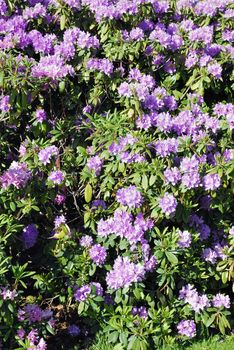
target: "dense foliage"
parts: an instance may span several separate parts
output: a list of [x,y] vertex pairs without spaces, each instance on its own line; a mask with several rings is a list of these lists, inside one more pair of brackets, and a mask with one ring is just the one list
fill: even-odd
[[86,349],[95,334],[104,334],[109,343],[120,349],[136,350],[159,349],[165,345],[180,344],[215,334],[230,334],[233,326],[232,305],[234,266],[234,150],[233,142],[234,112],[233,98],[234,84],[233,60],[234,56],[234,0],[34,0],[0,0],[0,271],[0,336],[3,349]]

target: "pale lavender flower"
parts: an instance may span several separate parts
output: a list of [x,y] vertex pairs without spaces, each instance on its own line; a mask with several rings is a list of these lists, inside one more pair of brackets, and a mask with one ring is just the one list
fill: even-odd
[[42,338],[41,337],[37,345],[35,350],[46,350],[47,349],[47,345],[44,339]]
[[46,113],[44,109],[38,109],[37,111],[36,109],[35,116],[36,120],[40,123],[41,123],[46,120]]
[[107,256],[106,249],[105,247],[104,247],[99,244],[95,244],[90,248],[89,253],[90,257],[93,261],[95,263],[99,266],[103,265],[105,262]]
[[202,255],[202,259],[213,264],[215,263],[218,257],[218,255],[216,251],[210,248],[205,248],[203,251]]
[[172,167],[174,168],[167,168],[164,172],[164,176],[167,183],[171,183],[172,185],[176,185],[181,179],[181,174],[178,168],[176,167]]
[[213,64],[208,65],[207,69],[210,74],[217,79],[220,79],[222,76],[222,68],[220,64],[216,63],[211,63]]
[[164,214],[169,215],[175,213],[177,205],[177,201],[175,197],[173,195],[166,192],[163,197],[159,199],[159,205],[163,213],[166,213]]
[[229,231],[229,234],[234,237],[234,227],[233,225]]
[[58,148],[56,146],[52,145],[53,146],[49,146],[44,149],[41,150],[38,154],[39,161],[45,165],[50,163],[52,155],[53,156],[58,156],[59,152]]
[[7,95],[0,97],[0,110],[3,112],[7,112],[9,111],[11,107],[10,102],[10,97]]
[[208,174],[204,176],[203,180],[203,184],[206,190],[214,190],[221,186],[221,179],[219,175],[217,174]]
[[115,289],[117,289],[130,286],[133,282],[137,282],[142,280],[144,276],[145,272],[144,268],[142,265],[138,264],[133,264],[128,257],[124,257],[118,256],[114,263],[113,270],[107,273],[106,280],[108,288]]
[[16,291],[17,290],[13,290],[11,291],[10,289],[4,288],[2,289],[0,289],[0,294],[3,300],[14,300],[17,295],[18,295]]
[[201,295],[199,295],[197,291],[192,285],[188,284],[181,289],[179,293],[179,299],[185,300],[184,301],[184,302],[189,304],[192,309],[196,312],[199,313],[207,307],[211,306],[210,305],[208,298],[205,294]]
[[179,236],[178,245],[182,248],[187,248],[191,245],[192,239],[191,233],[187,231],[179,231]]
[[193,338],[196,334],[196,325],[194,321],[192,320],[183,320],[179,322],[177,326],[178,333],[181,335],[186,336],[190,338]]
[[30,344],[34,345],[36,343],[38,339],[38,331],[35,329],[33,329],[28,333],[27,338],[30,342]]
[[81,237],[79,242],[80,244],[80,246],[85,247],[91,247],[91,246],[93,242],[93,240],[91,236],[85,235]]
[[101,156],[98,155],[94,156],[88,159],[87,164],[87,166],[89,169],[94,171],[95,175],[99,175],[100,174],[103,163],[103,160],[99,157]]
[[157,264],[157,261],[155,257],[153,256],[152,256],[148,259],[150,260],[145,261],[144,266],[145,270],[148,272],[152,272],[155,268]]
[[58,228],[60,225],[65,224],[66,224],[66,219],[64,215],[59,215],[61,216],[56,216],[54,222],[55,228]]
[[230,308],[230,297],[228,295],[224,295],[224,294],[219,293],[215,295],[212,300],[213,306],[219,308],[221,307]]
[[143,199],[141,193],[137,190],[136,186],[130,185],[129,187],[125,188],[119,189],[116,194],[116,199],[118,203],[128,206],[130,208],[136,208],[140,207],[143,201]]
[[64,175],[62,171],[56,170],[58,171],[52,171],[49,176],[48,179],[52,181],[56,184],[60,184],[62,183],[64,179]]
[[26,186],[26,185],[28,181],[31,177],[31,173],[28,169],[26,163],[21,163],[13,161],[10,166],[8,170],[3,173],[0,177],[0,184],[1,182],[3,188],[5,189],[12,185],[18,189]]

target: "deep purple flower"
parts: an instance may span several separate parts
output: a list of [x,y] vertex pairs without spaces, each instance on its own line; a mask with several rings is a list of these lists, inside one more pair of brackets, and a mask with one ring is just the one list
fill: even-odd
[[77,325],[73,324],[69,326],[67,330],[70,336],[71,335],[73,337],[75,337],[79,335],[81,331],[79,327]]
[[94,282],[90,283],[91,288],[93,285],[95,288],[95,292],[97,296],[103,296],[103,289],[100,283],[98,282]]
[[97,200],[99,199],[92,201],[92,207],[97,207],[95,208],[102,207],[104,209],[106,209],[106,204],[104,200]]
[[54,200],[55,203],[59,205],[63,204],[65,202],[66,198],[67,197],[63,194],[57,194]]
[[23,243],[25,248],[28,249],[32,247],[36,244],[36,242],[38,235],[38,231],[34,224],[31,224],[27,226],[23,229],[22,237]]
[[85,301],[87,299],[91,292],[91,287],[89,285],[85,285],[77,289],[76,290],[74,294],[74,296],[75,300],[81,302],[81,301]]

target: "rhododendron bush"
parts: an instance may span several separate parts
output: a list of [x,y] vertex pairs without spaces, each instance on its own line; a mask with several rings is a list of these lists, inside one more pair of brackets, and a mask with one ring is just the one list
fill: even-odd
[[234,148],[233,140],[234,114],[233,94],[234,88],[234,0],[31,0],[0,0],[0,271],[0,335],[2,349],[87,349],[97,334],[105,335],[110,348],[133,350],[160,349],[165,345],[184,344],[216,334],[230,334],[234,326],[232,312],[234,261]]

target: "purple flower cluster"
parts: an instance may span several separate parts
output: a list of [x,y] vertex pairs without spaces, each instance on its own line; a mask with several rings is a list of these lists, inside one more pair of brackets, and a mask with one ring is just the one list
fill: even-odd
[[99,155],[95,155],[97,156],[90,157],[87,162],[87,166],[91,171],[92,169],[97,177],[100,173],[102,168],[103,162],[103,161],[100,157]]
[[38,231],[35,225],[33,224],[29,224],[31,225],[27,225],[23,230],[22,237],[23,244],[26,250],[34,246],[36,243],[38,235]]
[[46,113],[44,109],[37,109],[35,113],[35,117],[37,122],[41,123],[46,120],[47,116],[46,117]]
[[131,285],[132,283],[140,281],[143,279],[145,272],[144,267],[140,264],[133,264],[128,257],[124,257],[118,256],[114,263],[113,268],[110,272],[108,272],[106,277],[106,281],[108,288],[113,289],[117,289],[127,287]]
[[210,303],[208,298],[205,294],[199,295],[199,294],[195,288],[192,285],[188,284],[181,289],[179,293],[179,299],[183,300],[184,302],[189,304],[192,310],[193,310],[198,313],[199,313],[206,308],[210,306]]
[[194,321],[192,320],[183,320],[179,322],[177,326],[178,333],[181,335],[186,336],[190,338],[193,338],[196,334],[196,325]]
[[179,231],[179,238],[178,243],[179,247],[183,248],[187,248],[191,245],[192,239],[191,233],[187,231]]
[[89,285],[85,285],[75,290],[74,296],[75,300],[81,302],[81,301],[85,301],[91,293],[91,287]]
[[58,148],[56,146],[52,145],[53,146],[49,146],[44,149],[40,150],[38,154],[38,158],[41,163],[45,165],[50,163],[52,155],[53,156],[58,156],[59,152]]
[[130,185],[129,187],[125,188],[119,189],[116,194],[116,201],[124,206],[128,206],[130,208],[137,208],[141,206],[143,202],[143,199],[141,193],[137,190],[136,186]]
[[99,266],[103,265],[105,262],[107,255],[105,247],[104,247],[99,244],[95,244],[90,248],[89,253],[90,258],[94,261],[92,262],[96,263]]
[[204,176],[203,180],[203,184],[206,190],[214,190],[220,187],[221,183],[221,180],[219,175],[217,174],[208,174]]
[[144,306],[140,306],[142,307],[137,308],[139,307],[133,307],[132,309],[132,313],[135,317],[137,314],[140,318],[147,319],[148,315],[148,312],[146,307]]
[[222,307],[226,308],[230,308],[230,297],[228,295],[224,295],[224,294],[219,293],[217,294],[213,297],[212,302],[213,306],[218,308]]
[[133,223],[133,216],[125,210],[117,209],[114,213],[113,217],[106,220],[101,219],[98,224],[97,231],[99,236],[106,237],[114,232],[116,236],[119,236],[128,240],[130,244],[131,244],[143,241],[144,233],[149,230],[153,227],[153,223],[151,219],[144,219],[143,214],[139,213],[136,217]]
[[25,187],[28,181],[31,177],[31,173],[27,167],[26,163],[21,163],[13,161],[10,166],[8,170],[3,173],[0,177],[0,182],[3,188],[5,189],[12,185],[18,189],[21,188]]
[[60,184],[62,183],[64,179],[64,175],[62,171],[58,171],[59,170],[55,171],[52,171],[49,176],[48,179],[50,180],[55,184]]
[[91,247],[91,246],[93,242],[93,240],[91,236],[85,235],[81,237],[79,242],[80,244],[80,246],[88,248]]
[[25,308],[19,310],[18,317],[20,321],[27,320],[30,324],[44,321],[49,319],[52,320],[53,312],[49,309],[43,310],[36,304],[27,304],[23,307]]
[[4,112],[8,112],[9,111],[11,107],[10,103],[10,99],[9,95],[4,95],[6,96],[1,96],[0,99],[0,111],[4,113]]
[[175,197],[172,194],[166,193],[165,192],[164,196],[159,199],[159,205],[163,213],[167,214],[165,215],[170,215],[175,213],[177,205],[177,201]]
[[132,163],[139,163],[145,161],[145,157],[137,153],[130,152],[126,149],[131,148],[132,150],[132,146],[136,144],[138,140],[130,134],[128,134],[124,137],[120,137],[118,140],[118,144],[117,142],[113,142],[109,147],[109,152],[114,155],[118,155],[120,159],[123,163],[131,164]]
[[113,73],[113,67],[114,69],[112,62],[111,62],[107,59],[102,59],[92,58],[88,60],[87,65],[86,64],[87,69],[96,70],[104,73],[109,76]]
[[8,289],[5,287],[2,289],[0,289],[0,295],[3,300],[14,300],[18,294],[17,294],[16,290],[12,290]]
[[47,349],[47,345],[44,339],[45,338],[39,338],[38,332],[36,329],[32,328],[30,332],[26,335],[25,329],[21,328],[17,330],[17,337],[22,341],[26,340],[28,345],[29,342],[30,348],[26,348],[29,350],[33,349],[38,350],[45,350]]
[[83,285],[82,287],[78,288],[75,289],[74,296],[75,300],[79,302],[85,301],[89,297],[92,292],[93,289],[95,289],[95,293],[94,294],[98,296],[102,296],[103,294],[103,289],[100,283],[96,282],[93,282],[87,285]]

